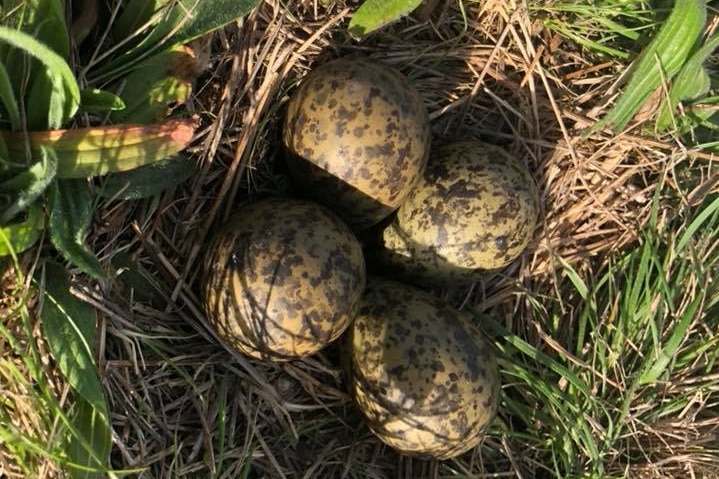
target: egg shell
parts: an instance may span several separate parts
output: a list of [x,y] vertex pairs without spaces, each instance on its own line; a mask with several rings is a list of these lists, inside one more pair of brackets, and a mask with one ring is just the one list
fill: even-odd
[[204,259],[203,298],[208,321],[228,346],[254,358],[280,361],[301,358],[317,352],[339,337],[349,325],[356,312],[366,282],[366,270],[361,246],[349,227],[327,208],[307,200],[270,198],[242,207],[228,222],[219,229],[210,242]]
[[334,59],[312,70],[303,80],[290,99],[283,127],[283,138],[288,166],[295,183],[303,193],[335,210],[343,220],[357,230],[365,229],[379,222],[399,207],[421,175],[428,159],[431,137],[429,115],[418,91],[401,72],[382,62],[362,57]]
[[445,459],[457,456],[478,445],[496,413],[500,386],[497,365],[490,345],[481,332],[472,322],[472,318],[443,301],[415,287],[378,277],[370,277],[358,314],[349,330],[351,391],[371,430],[383,441],[404,454],[427,458]]
[[539,211],[538,190],[529,170],[501,147],[478,141],[464,141],[449,144],[433,151],[423,177],[398,210],[395,218],[382,232],[383,248],[377,256],[385,271],[393,271],[398,277],[424,284],[458,284],[480,280],[487,271],[503,268],[519,257],[533,237]]

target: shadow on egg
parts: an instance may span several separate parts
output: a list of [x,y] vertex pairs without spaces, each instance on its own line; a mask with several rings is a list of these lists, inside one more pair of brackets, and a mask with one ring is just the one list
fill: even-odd
[[[439,287],[450,287],[468,284],[479,281],[496,270],[463,267],[448,259],[440,253],[435,245],[422,245],[416,242],[393,221],[383,229],[392,229],[394,236],[401,241],[401,248],[389,249],[384,247],[381,238],[366,248],[365,255],[370,273],[395,278],[418,286]],[[484,247],[480,242],[459,244],[457,248],[469,248],[480,249]],[[487,241],[497,241],[493,238],[487,238]]]
[[232,348],[257,359],[283,361],[300,358],[315,353],[339,337],[348,326],[358,307],[365,280],[365,265],[360,245],[347,226],[327,209],[309,201],[274,199],[247,207],[214,236],[207,259],[203,294],[208,321],[221,339]]
[[293,179],[293,183],[299,194],[312,199],[330,208],[336,213],[355,231],[363,231],[379,223],[393,213],[399,206],[399,199],[395,205],[383,203],[317,165],[291,153],[287,153],[287,165]]

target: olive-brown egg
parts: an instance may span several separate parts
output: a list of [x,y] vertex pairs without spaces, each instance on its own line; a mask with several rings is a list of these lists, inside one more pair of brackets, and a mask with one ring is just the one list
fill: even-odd
[[283,138],[289,170],[299,188],[309,196],[333,209],[353,228],[361,230],[377,223],[397,209],[421,176],[428,158],[431,134],[428,112],[418,91],[402,73],[390,66],[369,58],[357,57],[332,60],[316,68],[305,77],[290,99],[283,127]]
[[259,201],[241,208],[213,237],[206,252],[202,285],[204,305],[208,321],[220,338],[237,351],[255,358],[281,361],[305,357],[318,351],[339,337],[348,327],[356,312],[366,279],[365,265],[361,246],[349,227],[327,208],[308,200],[274,198]]
[[359,311],[349,331],[349,346],[351,351],[350,378],[351,391],[371,430],[383,441],[404,454],[428,458],[444,459],[457,456],[478,445],[496,413],[500,385],[497,367],[491,347],[468,314],[461,312],[442,300],[412,286],[378,277],[370,277]]
[[382,231],[384,248],[378,254],[380,263],[389,271],[393,271],[400,277],[423,283],[438,284],[470,282],[480,279],[482,273],[507,266],[523,252],[533,236],[539,212],[538,191],[532,176],[526,167],[500,147],[477,141],[465,141],[449,144],[433,151],[423,177],[399,209],[392,223]]

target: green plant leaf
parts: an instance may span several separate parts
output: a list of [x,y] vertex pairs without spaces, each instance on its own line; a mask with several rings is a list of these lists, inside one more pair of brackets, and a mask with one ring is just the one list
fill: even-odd
[[145,37],[135,46],[93,71],[89,76],[90,80],[94,82],[110,78],[119,78],[136,65],[140,58],[159,53],[187,43],[201,36],[226,25],[250,12],[262,0],[177,0],[172,8],[162,14],[161,19]]
[[259,4],[261,0],[180,0],[174,9],[183,16],[182,27],[171,38],[168,42],[168,47],[183,45],[212,31],[222,27],[242,17],[251,11]]
[[95,278],[101,278],[105,276],[98,259],[83,243],[94,212],[91,192],[86,181],[81,179],[56,181],[53,185],[50,225],[51,241],[64,257],[89,275]]
[[[144,25],[152,20],[153,15],[154,15],[171,0],[128,0],[124,6],[122,11],[115,22],[113,22],[112,29],[113,38],[118,41],[128,38]],[[157,17],[156,23],[161,18]]]
[[360,39],[382,27],[398,20],[407,15],[417,8],[422,2],[422,0],[365,0],[353,15],[348,27],[348,32],[356,39]]
[[18,106],[9,75],[4,65],[0,62],[0,100],[5,108],[9,117],[12,129],[17,130],[21,128],[21,121]]
[[707,94],[711,86],[711,80],[704,66],[705,62],[709,57],[719,46],[719,34],[715,34],[699,49],[690,57],[672,83],[668,97],[663,103],[656,121],[656,125],[659,130],[665,130],[672,126],[672,116],[680,102],[687,100],[692,100]]
[[26,102],[26,125],[28,130],[33,131],[39,131],[59,129],[68,119],[65,115],[64,109],[65,105],[65,97],[61,94],[59,95],[55,93],[53,85],[53,80],[50,73],[40,65],[40,69],[33,69],[32,83],[30,89]]
[[662,84],[663,79],[670,80],[678,73],[690,54],[702,32],[706,21],[706,6],[704,0],[676,0],[673,9],[656,36],[642,52],[626,87],[606,116],[592,127],[587,133],[609,125],[616,133],[624,128],[634,115]]
[[111,120],[116,123],[141,123],[146,124],[161,120],[165,117],[169,105],[174,102],[184,102],[189,96],[194,78],[183,78],[183,71],[187,70],[187,64],[195,61],[185,47],[176,47],[168,51],[157,54],[139,64],[135,69],[122,79],[122,90],[120,95],[127,106],[124,110],[111,114]]
[[64,123],[74,115],[78,108],[80,100],[80,93],[78,85],[70,68],[63,58],[55,52],[29,35],[0,25],[0,41],[7,43],[30,54],[45,66],[45,71],[50,82],[48,86],[52,100],[50,104],[44,106],[53,113],[57,105],[61,106],[60,124]]
[[44,228],[44,219],[42,207],[36,203],[28,208],[26,219],[20,223],[16,223],[0,227],[0,257],[18,254],[34,245],[39,238]]
[[707,226],[706,223],[711,220],[713,215],[719,212],[719,197],[716,197],[687,225],[685,230],[674,247],[674,251],[677,253],[683,253],[688,244],[693,240],[696,234],[706,230]]
[[109,455],[111,448],[111,435],[106,404],[103,403],[101,408],[95,407],[90,403],[82,398],[78,398],[71,418],[73,430],[67,446],[67,453],[73,464],[81,467],[74,467],[71,472],[71,479],[98,479],[106,476]]
[[19,164],[23,164],[29,154],[33,156],[38,155],[40,146],[44,145],[50,147],[56,152],[58,159],[57,178],[84,178],[129,170],[171,157],[186,148],[192,140],[197,123],[194,119],[181,118],[168,120],[148,125],[129,124],[35,132],[7,132],[2,134],[7,144],[10,159]]
[[26,0],[22,2],[22,12],[20,25],[17,27],[22,31],[32,36],[39,42],[47,46],[63,58],[68,58],[70,50],[69,35],[65,21],[64,2],[57,0]]
[[100,191],[100,196],[127,200],[144,198],[156,195],[185,181],[193,174],[196,168],[195,161],[185,154],[180,154],[176,157],[124,172],[113,174],[108,177]]
[[[51,128],[59,128],[67,119],[64,111],[66,102],[65,95],[55,93],[53,72],[48,71],[48,67],[37,57],[29,63],[24,55],[15,56],[15,63],[11,64],[11,74],[22,77],[22,83],[28,82],[29,88],[24,96],[25,100],[26,127],[32,130],[41,130]],[[69,37],[65,22],[63,2],[56,0],[29,0],[22,2],[18,28],[22,32],[26,33],[64,59],[69,56]],[[17,91],[18,96],[23,94],[24,86]],[[14,81],[16,88],[21,84],[16,77]]]
[[96,314],[93,308],[70,293],[71,283],[68,271],[60,264],[46,260],[45,266],[38,274],[44,272],[44,281],[37,281],[42,287],[42,306],[40,314],[46,339],[53,357],[62,373],[74,390],[96,409],[103,411],[105,407],[105,398],[98,374],[94,350],[96,335]]
[[84,89],[80,91],[81,99],[80,106],[83,111],[94,113],[105,113],[113,111],[119,111],[125,109],[125,104],[120,97],[111,92],[94,88],[89,89]]
[[10,204],[0,216],[0,223],[8,223],[20,212],[24,210],[32,204],[46,189],[54,179],[57,172],[57,158],[53,150],[42,146],[40,160],[25,171],[6,181],[0,184],[0,194],[7,193],[14,197]]

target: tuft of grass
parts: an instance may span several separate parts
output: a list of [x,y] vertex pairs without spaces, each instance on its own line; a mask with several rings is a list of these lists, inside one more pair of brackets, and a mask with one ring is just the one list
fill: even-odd
[[719,284],[714,280],[719,270],[719,196],[713,195],[697,207],[684,209],[676,218],[660,219],[658,196],[648,226],[641,232],[640,245],[609,257],[604,266],[587,277],[563,262],[560,289],[565,309],[556,301],[546,301],[530,294],[528,299],[534,312],[537,343],[533,343],[488,317],[480,318],[495,335],[506,386],[503,396],[504,413],[494,433],[509,440],[519,453],[520,470],[530,477],[637,477],[656,472],[659,463],[663,473],[676,477],[710,477],[719,470],[719,439],[714,432],[719,425],[719,315]]
[[606,0],[594,1],[584,0],[574,1],[560,0],[548,2],[531,2],[528,7],[531,13],[541,18],[544,27],[564,38],[570,40],[595,55],[622,60],[628,60],[632,57],[651,34],[652,29],[657,25],[657,20],[668,11],[655,4],[642,0]]
[[35,300],[26,289],[23,276],[17,263],[4,262],[0,281],[0,350],[4,351],[0,363],[0,389],[3,393],[0,399],[0,473],[9,479],[22,478],[51,478],[60,477],[64,466],[68,463],[62,412],[67,392],[62,380],[49,362],[49,351],[36,324],[31,318],[28,306]]

